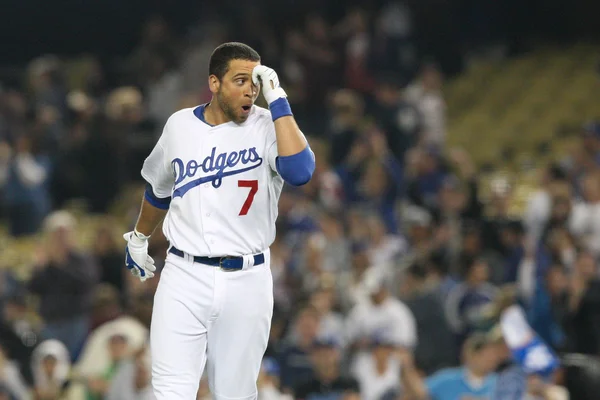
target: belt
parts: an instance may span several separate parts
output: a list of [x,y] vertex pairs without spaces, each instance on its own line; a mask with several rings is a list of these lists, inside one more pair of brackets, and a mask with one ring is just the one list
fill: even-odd
[[[194,262],[220,268],[227,271],[235,271],[242,270],[244,262],[243,257],[228,256],[220,257],[193,256]],[[265,261],[265,257],[263,253],[253,255],[254,261],[254,265],[262,265]],[[171,247],[168,252],[183,258],[186,254],[177,248]]]

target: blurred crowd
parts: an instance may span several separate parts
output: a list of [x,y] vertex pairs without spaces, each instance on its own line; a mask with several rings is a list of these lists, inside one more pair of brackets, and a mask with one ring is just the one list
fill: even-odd
[[[259,50],[264,62],[278,71],[300,125],[309,138],[318,162],[313,180],[301,188],[285,187],[280,200],[277,238],[271,249],[275,304],[271,335],[259,382],[260,399],[419,399],[434,393],[443,373],[463,371],[452,379],[468,387],[462,394],[488,399],[564,399],[565,386],[574,400],[594,398],[600,377],[600,123],[584,124],[576,153],[549,166],[539,166],[539,186],[522,215],[510,213],[513,190],[510,180],[495,180],[484,200],[481,174],[465,151],[446,146],[446,107],[443,95],[443,74],[437,64],[421,58],[415,46],[411,9],[399,1],[373,9],[352,8],[336,22],[311,12],[302,23],[277,36],[257,16],[234,28],[213,22],[178,38],[161,17],[148,20],[140,40],[129,56],[109,66],[91,55],[66,60],[49,54],[31,61],[20,80],[0,82],[0,218],[13,239],[38,240],[28,280],[19,279],[13,268],[0,270],[0,400],[29,399],[152,399],[147,346],[153,296],[168,245],[159,232],[152,237],[151,252],[159,267],[157,276],[141,285],[125,272],[119,229],[132,227],[142,192],[132,201],[123,193],[141,183],[140,168],[172,111],[209,101],[207,62],[214,47],[226,40],[244,41]],[[563,361],[551,378],[528,375],[516,366],[496,325],[503,309],[517,303],[537,334]],[[73,199],[84,200],[89,214],[104,216],[88,247],[77,246],[83,228],[66,209]],[[496,378],[516,370],[517,397],[494,397]],[[209,398],[206,377],[201,378],[198,399]],[[114,214],[124,209],[125,227]]]

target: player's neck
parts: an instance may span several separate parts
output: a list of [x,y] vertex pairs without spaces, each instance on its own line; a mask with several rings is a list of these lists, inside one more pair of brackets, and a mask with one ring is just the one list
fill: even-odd
[[231,121],[225,114],[214,99],[211,99],[211,102],[207,104],[204,110],[204,120],[211,125],[218,125],[226,123]]

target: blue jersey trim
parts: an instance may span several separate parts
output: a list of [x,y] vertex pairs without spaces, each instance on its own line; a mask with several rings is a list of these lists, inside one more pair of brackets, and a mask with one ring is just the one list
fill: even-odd
[[207,102],[207,104],[203,104],[197,107],[193,110],[194,115],[202,122],[206,124],[211,127],[212,127],[216,126],[207,122],[204,115],[205,109],[208,104]]

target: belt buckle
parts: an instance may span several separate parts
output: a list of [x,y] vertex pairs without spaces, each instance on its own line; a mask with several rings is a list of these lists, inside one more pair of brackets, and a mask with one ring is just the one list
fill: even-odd
[[229,256],[224,256],[219,259],[219,268],[223,271],[228,272],[235,271],[234,269],[230,269],[226,268],[223,267],[223,261],[228,259],[232,259],[235,257]]

